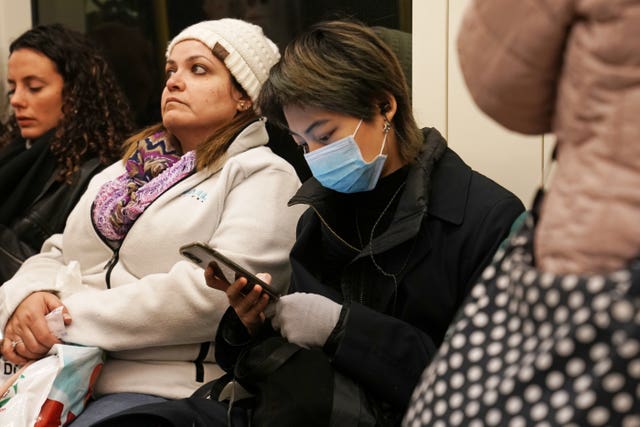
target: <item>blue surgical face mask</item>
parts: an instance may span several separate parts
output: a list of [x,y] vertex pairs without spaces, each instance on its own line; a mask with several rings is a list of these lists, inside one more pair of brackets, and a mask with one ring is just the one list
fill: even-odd
[[352,193],[368,191],[374,188],[378,180],[387,157],[382,154],[386,141],[387,133],[385,132],[380,152],[377,157],[368,163],[364,161],[358,146],[355,140],[355,136],[363,120],[360,121],[353,134],[309,153],[305,154],[305,158],[315,178],[325,187],[343,193]]

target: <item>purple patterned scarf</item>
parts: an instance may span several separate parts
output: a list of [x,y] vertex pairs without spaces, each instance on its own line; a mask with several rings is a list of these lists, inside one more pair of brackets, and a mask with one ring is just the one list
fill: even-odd
[[125,166],[126,172],[117,178],[102,185],[94,201],[92,216],[97,229],[102,236],[113,241],[120,241],[125,237],[133,223],[155,199],[182,179],[192,173],[195,168],[195,151],[190,151],[181,157],[177,152],[166,137],[165,132],[158,132],[138,142],[138,148],[127,160]]

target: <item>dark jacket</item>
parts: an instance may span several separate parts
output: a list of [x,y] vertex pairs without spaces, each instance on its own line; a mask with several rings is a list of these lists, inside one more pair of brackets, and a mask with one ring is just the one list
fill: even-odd
[[[296,243],[291,251],[292,277],[289,293],[302,292],[321,294],[343,305],[339,322],[323,348],[336,368],[363,386],[365,390],[391,407],[391,412],[401,417],[422,372],[433,356],[456,312],[485,266],[489,263],[499,245],[508,234],[512,223],[525,208],[519,199],[507,190],[470,168],[451,150],[436,129],[424,129],[425,145],[417,161],[409,166],[406,181],[388,228],[360,251],[342,270],[339,286],[331,286],[318,280],[330,267],[317,260],[328,258],[318,248],[327,248],[327,241],[348,246],[331,228],[332,217],[342,209],[335,193],[322,187],[314,178],[305,182],[289,204],[303,203],[312,206],[303,215],[298,224]],[[234,355],[240,354],[236,346],[249,338],[238,330],[239,321],[231,309],[224,315],[216,341],[216,358],[227,371],[233,366]]]
[[[375,395],[397,408],[404,408],[419,377],[440,344],[453,317],[482,270],[490,261],[498,246],[507,235],[511,225],[524,208],[517,197],[491,180],[472,170],[448,147],[436,164],[430,177],[425,151],[416,164],[410,167],[407,181],[390,226],[372,241],[375,261],[385,272],[397,272],[397,292],[394,305],[394,281],[380,272],[373,263],[367,247],[344,269],[341,290],[328,287],[316,280],[321,267],[315,264],[320,233],[331,233],[323,224],[319,214],[341,208],[332,204],[331,192],[323,188],[314,180],[308,181],[293,199],[291,203],[309,203],[312,207],[300,219],[296,243],[291,251],[292,281],[289,292],[305,292],[321,294],[348,306],[325,348],[333,350],[333,363],[337,368],[362,384]],[[436,129],[425,129],[425,146],[444,140]],[[345,302],[345,292],[357,297]]]
[[55,173],[48,181],[43,190],[23,215],[14,219],[9,226],[0,224],[0,285],[11,278],[21,265],[24,260],[40,251],[41,246],[49,236],[63,231],[67,217],[85,190],[91,178],[106,166],[99,162],[98,158],[88,160],[83,163],[70,184],[55,180]]

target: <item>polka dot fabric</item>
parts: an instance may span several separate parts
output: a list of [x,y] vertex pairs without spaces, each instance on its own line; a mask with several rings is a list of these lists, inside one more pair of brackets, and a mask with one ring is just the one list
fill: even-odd
[[404,427],[497,426],[609,426],[640,427],[640,264],[635,261],[629,269],[602,276],[554,275],[537,271],[532,265],[533,220],[529,217],[522,228],[494,258],[458,315],[437,355],[424,373],[414,393],[403,423]]

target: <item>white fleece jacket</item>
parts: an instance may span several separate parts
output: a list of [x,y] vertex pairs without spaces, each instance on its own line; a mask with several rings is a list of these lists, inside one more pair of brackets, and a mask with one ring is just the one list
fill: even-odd
[[[172,398],[186,397],[203,383],[196,381],[196,359],[204,342],[213,342],[219,320],[228,305],[225,293],[206,287],[203,271],[177,253],[180,246],[193,241],[203,241],[255,272],[272,273],[274,286],[284,291],[289,280],[288,254],[295,238],[295,224],[304,207],[287,207],[287,202],[300,185],[294,170],[288,163],[265,147],[268,138],[263,121],[249,125],[230,146],[225,163],[221,168],[197,172],[178,183],[153,202],[133,225],[122,243],[118,261],[111,273],[109,290],[106,285],[106,265],[114,254],[95,231],[90,215],[92,203],[100,186],[124,172],[122,161],[114,164],[95,177],[68,219],[64,233],[53,236],[44,243],[41,253],[27,260],[13,278],[0,287],[0,327],[4,330],[9,317],[24,298],[34,291],[53,290],[57,272],[74,260],[80,263],[83,286],[81,290],[57,289],[72,318],[67,341],[79,344],[98,346],[108,351],[108,357],[96,387],[96,394],[124,392],[147,393]],[[223,374],[215,362],[211,343],[204,365],[204,382]]]

